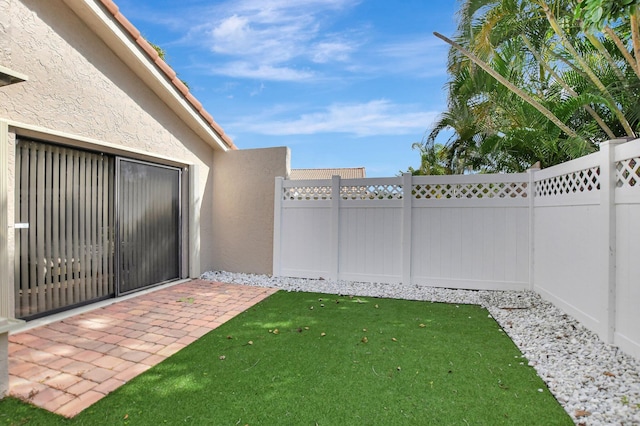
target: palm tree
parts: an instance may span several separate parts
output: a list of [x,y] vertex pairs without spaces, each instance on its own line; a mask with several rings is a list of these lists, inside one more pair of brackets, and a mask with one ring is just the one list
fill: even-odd
[[420,150],[421,160],[419,168],[415,170],[413,167],[409,167],[408,172],[415,176],[428,175],[442,175],[451,174],[451,172],[448,168],[446,162],[447,156],[446,149],[443,145],[430,143],[427,140],[420,143],[414,143],[411,148]]
[[[465,0],[458,14],[458,28],[453,39],[435,34],[451,46],[449,58],[449,110],[443,113],[430,133],[428,140],[432,144],[445,128],[454,132],[446,144],[450,164],[457,164],[457,170],[471,167],[475,170],[522,170],[537,160],[549,166],[596,150],[598,142],[622,135],[634,136],[640,125],[640,61],[636,47],[640,48],[640,38],[634,38],[637,28],[636,18],[640,0],[619,0],[610,10],[612,19],[605,20],[598,31],[585,24],[584,14],[576,13],[578,20],[574,20],[575,0]],[[584,5],[610,3],[612,0],[582,0]],[[487,75],[494,83],[487,82]]]

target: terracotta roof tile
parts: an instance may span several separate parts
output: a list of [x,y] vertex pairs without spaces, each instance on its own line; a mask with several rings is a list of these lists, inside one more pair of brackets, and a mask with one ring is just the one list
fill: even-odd
[[121,25],[131,34],[134,39],[138,39],[141,35],[139,30],[123,15],[119,12],[118,12],[114,14],[114,16]]
[[203,108],[202,104],[190,93],[187,93],[186,97],[192,105],[194,105],[198,111],[201,111]]
[[156,65],[167,77],[170,82],[185,96],[185,98],[220,137],[230,149],[236,150],[237,148],[231,139],[225,133],[222,128],[218,125],[210,114],[205,110],[200,102],[190,93],[188,88],[177,76],[176,72],[163,60],[159,56],[157,52],[149,42],[142,37],[140,33],[133,24],[120,13],[117,5],[111,0],[99,0],[106,9],[131,37],[137,43]]
[[161,58],[158,55],[158,57],[154,62],[158,65],[160,69],[162,69],[165,74],[172,80],[176,77],[177,73]]
[[142,37],[138,37],[135,41],[146,53],[154,62],[159,57],[158,53],[148,41]]
[[203,117],[223,138],[228,143],[230,148],[235,150],[238,149],[232,141],[226,134],[222,128],[217,124],[212,116],[203,108],[200,111],[200,113]]
[[213,118],[206,110],[202,109],[201,112],[201,114],[205,120],[209,123],[214,123],[215,121]]
[[182,82],[183,81],[176,76],[171,80],[171,81],[178,90],[186,97],[189,92],[189,88]]
[[101,2],[106,9],[114,16],[118,13],[119,9],[117,5],[111,0],[101,0]]
[[[210,124],[221,136],[226,137],[228,137],[227,136],[223,129],[214,121],[215,122],[210,123]],[[232,146],[235,147],[236,150],[237,148],[235,145]]]

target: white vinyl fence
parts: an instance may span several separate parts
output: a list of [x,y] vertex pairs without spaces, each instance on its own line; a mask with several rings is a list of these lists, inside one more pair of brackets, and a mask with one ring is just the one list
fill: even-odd
[[274,275],[395,283],[399,282],[458,288],[524,289],[529,287],[529,174],[413,177],[407,174],[397,178],[340,179],[309,181],[277,181],[276,220],[274,264]]
[[551,168],[520,174],[441,176],[412,176],[408,174],[393,178],[341,179],[335,175],[331,180],[286,180],[276,177],[273,272],[277,276],[335,279],[470,289],[517,290],[532,289],[576,318],[603,338],[640,358],[640,262],[634,261],[636,248],[640,243],[640,139],[631,142],[613,141],[601,144],[600,152]]
[[535,173],[535,192],[533,214],[533,265],[532,288],[607,341],[640,358],[640,265],[636,253],[640,244],[640,140],[623,143],[613,141],[602,144],[600,152]]

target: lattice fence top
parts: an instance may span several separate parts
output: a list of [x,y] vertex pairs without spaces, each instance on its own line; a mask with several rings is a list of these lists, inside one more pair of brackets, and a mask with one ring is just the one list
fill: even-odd
[[355,186],[344,186],[340,188],[340,195],[343,200],[399,200],[403,198],[403,186],[399,184],[371,184],[373,185]]
[[616,163],[616,187],[632,186],[630,187],[640,186],[640,157],[636,157],[621,161]]
[[463,199],[504,198],[526,198],[528,194],[527,188],[528,182],[500,182],[498,183],[474,183],[452,184],[415,184],[412,191],[414,199]]
[[295,187],[283,188],[283,200],[330,200],[332,197],[332,190],[331,186],[301,186]]
[[536,182],[535,187],[536,193],[536,197],[541,197],[554,196],[568,194],[585,193],[600,190],[600,168],[597,166],[578,171],[563,175],[553,177]]
[[[491,183],[483,182],[481,183],[464,183],[448,184],[444,183],[412,184],[412,197],[417,200],[476,199],[505,199],[528,198],[528,182],[499,182]],[[339,195],[342,200],[402,200],[404,196],[403,184],[384,184],[356,185],[341,186]],[[283,187],[282,200],[332,200],[332,186],[308,186]]]

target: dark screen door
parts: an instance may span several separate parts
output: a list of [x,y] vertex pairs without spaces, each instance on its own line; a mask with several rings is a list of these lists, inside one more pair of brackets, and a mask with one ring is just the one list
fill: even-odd
[[116,228],[118,249],[116,269],[118,274],[117,294],[129,293],[147,287],[180,278],[181,238],[180,226],[181,222],[181,169],[122,158],[116,159],[117,216]]

